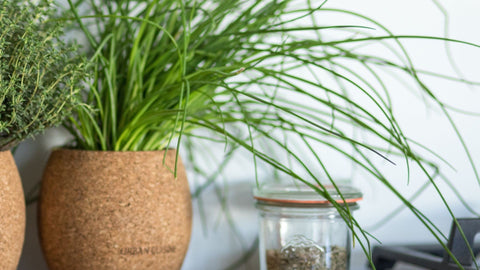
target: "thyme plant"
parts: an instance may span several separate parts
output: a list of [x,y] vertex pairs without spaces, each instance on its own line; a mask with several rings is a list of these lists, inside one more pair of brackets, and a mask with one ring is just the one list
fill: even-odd
[[[441,47],[444,41],[478,47],[474,44],[445,38],[414,36],[396,36],[376,21],[351,11],[327,8],[324,1],[320,3],[306,0],[267,1],[215,0],[159,0],[145,1],[70,0],[66,18],[75,21],[89,44],[94,75],[84,100],[96,110],[79,107],[65,125],[74,136],[77,148],[91,150],[135,151],[186,147],[191,154],[202,140],[224,143],[227,154],[216,172],[193,196],[212,183],[230,160],[231,153],[241,148],[250,153],[256,170],[260,164],[265,164],[291,178],[308,185],[333,203],[365,250],[369,254],[369,237],[352,216],[349,209],[341,207],[326,191],[325,184],[338,185],[325,161],[329,157],[317,149],[328,149],[339,154],[388,188],[424,225],[443,246],[446,237],[409,199],[398,191],[384,174],[378,160],[405,162],[407,166],[419,168],[438,193],[444,206],[456,219],[435,180],[440,174],[444,161],[423,146],[408,138],[396,120],[389,91],[394,91],[385,81],[383,70],[403,76],[430,102],[437,105],[449,119],[449,107],[439,99],[423,80],[423,75],[463,83],[472,83],[461,79],[416,69],[402,42],[406,39],[437,40]],[[318,24],[324,13],[348,16],[359,21],[359,25]],[[394,55],[393,59],[362,52],[361,47],[372,44],[379,46]],[[351,133],[352,127],[369,137],[368,141]],[[186,154],[193,164],[195,155]],[[374,108],[366,110],[366,103]],[[359,70],[370,75],[364,77]],[[194,167],[200,175],[202,169]]]
[[0,0],[0,151],[10,149],[26,138],[34,135],[52,126],[57,125],[79,104],[78,93],[82,86],[82,81],[86,75],[84,58],[78,55],[76,46],[67,44],[59,38],[63,35],[61,23],[51,20],[54,10],[48,5],[34,5],[26,1],[20,1]]

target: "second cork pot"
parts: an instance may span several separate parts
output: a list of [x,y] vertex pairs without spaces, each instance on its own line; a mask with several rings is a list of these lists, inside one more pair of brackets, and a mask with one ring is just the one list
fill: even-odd
[[10,151],[0,151],[0,269],[5,270],[16,270],[19,262],[24,240],[26,216],[25,211],[25,200],[21,181],[19,173],[13,157]]
[[191,233],[192,217],[191,198],[185,171],[182,162],[178,159],[177,176],[173,173],[175,166],[175,150],[168,150],[164,163],[164,151],[140,152],[117,152],[87,151],[62,149],[52,152],[44,174],[39,205],[39,226],[41,245],[48,265],[51,270],[76,269],[118,269],[167,270],[180,269],[187,251]]

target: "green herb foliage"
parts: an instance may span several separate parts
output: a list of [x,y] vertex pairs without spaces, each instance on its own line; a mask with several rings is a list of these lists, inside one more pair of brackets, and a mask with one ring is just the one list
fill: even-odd
[[[444,38],[417,36],[396,36],[380,24],[352,11],[324,8],[325,2],[314,4],[310,1],[170,0],[135,1],[69,0],[69,19],[76,20],[91,48],[90,54],[94,75],[84,99],[94,110],[82,107],[65,125],[74,136],[78,148],[92,150],[137,151],[186,146],[191,153],[201,140],[224,143],[227,154],[219,169],[194,193],[195,197],[208,185],[212,184],[228,162],[234,150],[243,148],[253,156],[254,164],[266,164],[291,178],[305,183],[329,200],[339,211],[366,252],[369,253],[369,236],[353,218],[349,209],[334,201],[325,189],[324,183],[338,185],[324,160],[329,158],[318,146],[341,155],[388,188],[425,226],[443,246],[446,237],[410,200],[400,193],[383,173],[378,161],[403,160],[408,167],[419,168],[439,195],[444,207],[454,216],[435,181],[442,173],[443,160],[425,147],[409,139],[402,131],[395,118],[389,91],[396,91],[386,84],[385,72],[390,72],[410,81],[427,101],[437,105],[450,121],[449,109],[422,80],[422,76],[474,84],[465,80],[416,69],[401,42],[408,39],[448,42],[477,47],[473,44]],[[321,25],[317,23],[324,13],[355,18],[364,25]],[[379,46],[394,55],[393,60],[362,52],[361,48],[367,45]],[[352,127],[362,131],[371,143],[351,133]],[[211,132],[197,133],[197,128]],[[195,167],[197,173],[202,174],[202,169]],[[367,110],[365,104],[374,108]]]
[[6,150],[16,145],[24,139],[59,123],[79,104],[78,95],[82,80],[85,76],[84,62],[83,58],[76,55],[76,47],[67,44],[59,39],[62,34],[61,24],[47,20],[52,16],[52,9],[45,5],[35,5],[20,1],[0,0],[0,150]]

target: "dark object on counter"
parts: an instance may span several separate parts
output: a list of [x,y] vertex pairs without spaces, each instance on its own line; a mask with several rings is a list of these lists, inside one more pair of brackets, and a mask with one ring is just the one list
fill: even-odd
[[[422,246],[380,246],[374,247],[372,257],[373,262],[377,270],[391,269],[398,262],[403,262],[433,270],[451,270],[460,268],[442,247],[437,245],[426,245]],[[452,222],[451,232],[447,246],[452,253],[465,270],[473,270],[477,268],[473,262],[473,259],[468,247],[464,240],[456,223]],[[478,254],[480,250],[479,246],[473,247],[475,237],[480,231],[480,219],[476,218],[470,219],[457,219],[458,223],[463,231],[466,239],[473,250],[474,254]]]

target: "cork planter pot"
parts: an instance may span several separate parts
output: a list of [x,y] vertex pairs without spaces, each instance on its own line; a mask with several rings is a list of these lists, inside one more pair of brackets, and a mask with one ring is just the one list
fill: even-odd
[[41,244],[48,265],[51,270],[119,269],[168,270],[180,269],[187,251],[191,232],[192,210],[190,193],[184,167],[179,159],[176,179],[173,173],[175,158],[175,150],[168,150],[165,163],[163,163],[164,151],[140,152],[107,152],[72,150],[61,149],[52,153],[45,169],[39,204],[39,228]]
[[11,270],[17,269],[24,241],[26,213],[25,212],[25,202],[23,190],[20,177],[12,155],[10,151],[0,151],[0,269]]

